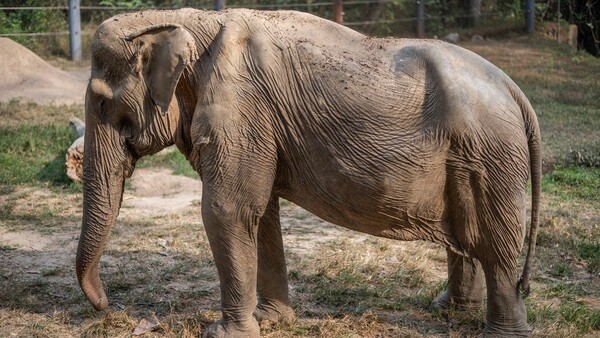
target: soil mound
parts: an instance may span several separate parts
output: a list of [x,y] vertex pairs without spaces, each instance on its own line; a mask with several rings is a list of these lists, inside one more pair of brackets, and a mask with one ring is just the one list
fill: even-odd
[[58,104],[68,104],[83,103],[87,83],[90,73],[81,71],[67,72],[56,68],[50,65],[30,50],[7,38],[0,38],[0,86],[0,101],[8,101],[14,98],[18,98],[43,104],[53,103]]

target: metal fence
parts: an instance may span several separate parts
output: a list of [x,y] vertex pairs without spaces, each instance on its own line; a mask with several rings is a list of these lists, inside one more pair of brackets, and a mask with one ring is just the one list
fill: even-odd
[[[410,37],[437,34],[444,34],[449,31],[476,29],[482,31],[496,29],[520,27],[524,30],[533,31],[534,0],[525,0],[526,7],[507,8],[503,1],[481,0],[470,0],[478,5],[476,13],[468,8],[454,8],[454,2],[439,0],[352,0],[345,1],[336,0],[313,2],[309,0],[228,0],[227,5],[224,0],[179,0],[177,1],[160,1],[163,5],[152,8],[174,9],[188,6],[206,10],[241,7],[266,10],[299,10],[337,21],[352,28],[371,35],[386,35]],[[26,45],[36,45],[33,41],[48,40],[40,48],[65,48],[68,40],[71,59],[80,60],[84,49],[89,48],[89,43],[97,25],[109,17],[123,12],[148,9],[152,1],[136,0],[130,1],[48,0],[56,4],[64,3],[64,5],[32,6],[0,6],[0,36],[13,38]],[[23,17],[51,18],[52,24],[38,25],[36,29],[15,29],[7,18],[23,12]]]

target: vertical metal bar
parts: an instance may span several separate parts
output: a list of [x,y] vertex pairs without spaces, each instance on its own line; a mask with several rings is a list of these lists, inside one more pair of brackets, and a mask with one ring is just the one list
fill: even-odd
[[557,43],[560,43],[560,26],[561,8],[561,2],[562,1],[558,0],[557,18]]
[[525,9],[526,25],[526,29],[527,33],[533,33],[534,31],[534,18],[535,14],[534,7],[534,0],[526,0],[525,3]]
[[341,24],[343,23],[343,7],[342,0],[334,0],[333,2],[333,6],[334,22]]
[[416,8],[416,25],[415,29],[416,35],[419,38],[424,38],[425,36],[425,11],[424,4],[425,0],[416,0],[415,4]]
[[68,0],[68,18],[69,22],[70,44],[70,54],[71,60],[76,61],[81,61],[82,57],[81,27],[80,12],[80,0]]
[[215,11],[220,11],[224,9],[225,7],[225,0],[215,0],[215,4],[214,2],[215,7]]

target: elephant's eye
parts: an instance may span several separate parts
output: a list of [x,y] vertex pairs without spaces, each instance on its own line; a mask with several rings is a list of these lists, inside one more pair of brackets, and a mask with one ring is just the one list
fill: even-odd
[[98,106],[100,113],[102,113],[104,109],[105,103],[105,102],[104,98],[100,98],[98,101]]

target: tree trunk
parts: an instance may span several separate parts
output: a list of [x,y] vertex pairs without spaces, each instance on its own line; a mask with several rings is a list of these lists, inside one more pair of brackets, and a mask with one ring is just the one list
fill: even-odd
[[[383,0],[376,0],[373,2],[368,4],[367,11],[365,17],[365,21],[372,22],[377,21],[383,10],[385,6],[386,2]],[[376,28],[376,24],[368,24],[363,29],[364,33],[369,34]]]
[[463,13],[463,17],[458,20],[462,23],[462,27],[469,28],[476,26],[480,18],[481,14],[481,0],[462,0]]

